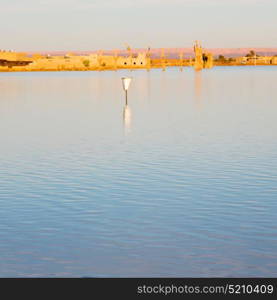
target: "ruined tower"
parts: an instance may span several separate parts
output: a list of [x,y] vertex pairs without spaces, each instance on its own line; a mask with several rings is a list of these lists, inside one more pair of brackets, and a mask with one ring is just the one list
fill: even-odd
[[161,50],[161,54],[160,59],[161,57],[162,70],[165,71],[166,64],[165,57],[166,59],[165,54],[165,50],[163,47]]
[[202,47],[199,42],[200,41],[196,41],[194,45],[195,60],[194,67],[196,71],[202,70],[204,66],[203,55],[203,51]]
[[113,69],[116,70],[117,70],[117,66],[118,56],[118,52],[116,49],[113,53]]
[[183,69],[183,61],[184,53],[182,52],[179,53],[180,67],[181,72]]
[[151,56],[150,47],[148,47],[146,54],[147,65],[146,63],[147,70],[148,72],[151,68]]

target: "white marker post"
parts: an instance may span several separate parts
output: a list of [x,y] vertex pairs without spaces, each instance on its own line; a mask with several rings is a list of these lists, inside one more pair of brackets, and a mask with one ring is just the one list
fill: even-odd
[[120,78],[122,79],[123,89],[125,90],[125,94],[126,106],[128,103],[127,96],[127,92],[131,82],[132,78],[130,77],[124,77]]

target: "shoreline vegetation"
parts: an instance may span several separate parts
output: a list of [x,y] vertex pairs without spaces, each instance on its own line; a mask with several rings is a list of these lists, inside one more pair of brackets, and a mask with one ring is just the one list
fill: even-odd
[[168,67],[194,67],[195,70],[200,70],[204,68],[211,68],[215,66],[254,66],[261,65],[265,66],[272,65],[277,65],[277,54],[272,56],[267,56],[259,54],[252,50],[242,56],[232,57],[227,57],[220,55],[215,56],[210,52],[202,48],[200,43],[197,40],[193,48],[194,55],[188,57],[185,52],[175,53],[175,58],[172,58],[172,54],[166,53],[164,49],[161,49],[160,53],[153,53],[150,49],[138,51],[133,51],[130,47],[124,52],[113,51],[115,52],[104,55],[102,51],[85,55],[76,55],[72,52],[65,55],[48,55],[36,54],[30,55],[23,53],[0,50],[0,72],[15,72],[70,71],[98,71],[127,69],[131,70],[140,69],[153,69],[160,68],[164,70]]

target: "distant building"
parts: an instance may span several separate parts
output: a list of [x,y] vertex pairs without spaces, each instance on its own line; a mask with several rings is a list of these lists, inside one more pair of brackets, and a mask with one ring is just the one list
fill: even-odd
[[203,64],[204,68],[212,68],[213,66],[213,57],[212,53],[203,53]]
[[237,57],[235,60],[236,63],[239,64],[249,64],[253,65],[258,64],[262,65],[266,64],[277,64],[277,56],[272,56],[274,57],[268,56],[260,56],[256,55],[258,56],[249,56]]
[[148,66],[149,63],[150,65],[150,59],[147,55],[146,53],[139,53],[131,56],[125,57],[122,56],[118,57],[117,64],[118,68],[123,67],[141,68],[144,68]]
[[2,50],[0,52],[0,58],[1,60],[16,61],[26,61],[31,59],[27,57],[26,53],[13,52],[9,50],[10,51]]
[[246,64],[247,62],[247,60],[248,58],[244,56],[243,57],[239,57],[235,58],[235,62],[238,64]]
[[277,65],[277,55],[276,55],[272,57],[270,63],[274,65]]

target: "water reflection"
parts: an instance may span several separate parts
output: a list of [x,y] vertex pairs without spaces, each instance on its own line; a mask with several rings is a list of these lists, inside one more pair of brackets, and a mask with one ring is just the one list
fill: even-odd
[[201,109],[202,107],[202,103],[201,99],[202,95],[202,72],[200,71],[195,71],[194,80],[194,91],[195,101],[197,109]]
[[198,71],[195,71],[194,80],[195,93],[195,97],[198,101],[201,97],[202,83],[202,72]]
[[[56,72],[13,74],[0,74],[0,159],[0,276],[72,276],[77,277],[126,276],[203,277],[276,276],[277,255],[276,234],[277,125],[276,120],[277,101],[276,67],[247,68],[229,67],[197,72],[187,67],[182,74],[177,67],[162,73],[159,69],[149,72],[133,71],[134,83],[130,88],[129,101],[126,105],[120,79],[127,71],[108,72]],[[200,112],[197,105],[199,101],[205,107]],[[125,141],[122,135],[131,130]]]
[[126,104],[123,111],[123,119],[124,127],[127,132],[129,132],[131,128],[131,121],[132,115],[130,107]]

